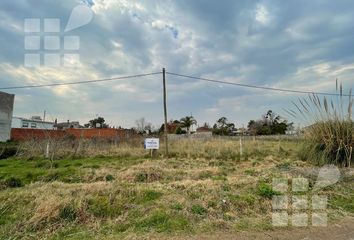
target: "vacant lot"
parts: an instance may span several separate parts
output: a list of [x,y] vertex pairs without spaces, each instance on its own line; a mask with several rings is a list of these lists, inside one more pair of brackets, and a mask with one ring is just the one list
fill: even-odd
[[[220,233],[219,238],[231,239],[235,236],[245,237],[265,233],[269,236],[280,231],[290,234],[299,229],[290,227],[280,229],[272,226],[271,216],[272,210],[272,195],[280,194],[272,189],[272,178],[277,177],[303,177],[308,178],[311,188],[316,182],[318,169],[306,161],[306,157],[301,152],[302,142],[298,140],[255,140],[251,139],[243,141],[242,155],[238,139],[190,140],[186,139],[173,142],[170,147],[171,155],[168,159],[160,153],[153,159],[139,144],[112,144],[108,147],[93,146],[87,155],[83,149],[67,157],[63,155],[50,161],[39,154],[26,155],[0,160],[0,239],[96,239],[187,238],[207,237],[212,233]],[[341,177],[338,183],[320,190],[320,194],[328,196],[328,206],[329,226],[354,215],[354,173],[352,169],[341,169]],[[95,154],[95,148],[99,154]]]

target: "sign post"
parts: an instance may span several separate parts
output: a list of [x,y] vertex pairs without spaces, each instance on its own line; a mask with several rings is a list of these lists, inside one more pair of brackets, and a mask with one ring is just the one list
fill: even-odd
[[150,150],[151,158],[153,157],[153,153],[158,149],[159,149],[159,138],[146,138],[144,142],[144,148],[148,150]]

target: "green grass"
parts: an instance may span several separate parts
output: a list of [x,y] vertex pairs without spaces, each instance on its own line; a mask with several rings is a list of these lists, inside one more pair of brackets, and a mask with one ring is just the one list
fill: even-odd
[[[68,159],[55,160],[52,168],[49,160],[41,159],[26,160],[26,159],[11,158],[0,160],[0,182],[4,182],[8,179],[14,178],[20,180],[23,185],[39,181],[51,182],[52,181],[60,181],[69,183],[86,182],[81,178],[86,174],[88,169],[97,170],[97,169],[107,167],[112,169],[112,172],[119,169],[137,164],[143,161],[143,159],[114,157],[108,157],[104,159],[100,158]],[[103,177],[105,177],[107,181],[112,181],[114,177],[110,174]]]
[[258,193],[258,194],[263,197],[270,199],[275,195],[278,195],[278,193],[272,189],[272,186],[266,183],[261,181],[261,183],[260,181],[257,187]]
[[353,202],[354,196],[354,178],[352,177],[348,179],[343,184],[334,188],[334,194],[332,194],[329,200],[329,205],[335,208],[345,212],[354,214],[354,200]]
[[[273,191],[270,184],[272,177],[299,177],[302,167],[312,167],[307,163],[302,161],[297,154],[298,143],[289,141],[282,143],[283,150],[279,150],[278,141],[270,141],[248,142],[245,147],[249,157],[239,160],[229,157],[221,158],[219,154],[230,155],[231,148],[239,142],[228,141],[217,143],[230,149],[221,153],[213,152],[214,142],[197,143],[199,147],[207,149],[212,156],[204,158],[205,151],[195,149],[195,159],[182,156],[166,159],[158,157],[154,159],[131,157],[98,157],[71,159],[58,159],[52,164],[47,160],[39,158],[26,159],[12,158],[0,160],[0,239],[7,239],[9,235],[16,239],[121,239],[168,238],[172,236],[183,236],[201,233],[225,232],[232,233],[236,231],[260,231],[270,229],[271,199],[277,193]],[[352,200],[354,196],[353,177],[347,173],[337,185],[323,190],[323,194],[328,195],[330,213],[335,215],[339,213],[354,214]]]
[[190,229],[190,223],[188,219],[182,215],[169,214],[166,212],[162,210],[156,210],[148,216],[138,221],[134,224],[134,227],[136,231],[149,231],[164,232],[168,232],[185,231]]
[[203,215],[207,214],[207,209],[202,206],[198,204],[194,204],[196,205],[192,205],[191,210],[192,213],[198,215]]

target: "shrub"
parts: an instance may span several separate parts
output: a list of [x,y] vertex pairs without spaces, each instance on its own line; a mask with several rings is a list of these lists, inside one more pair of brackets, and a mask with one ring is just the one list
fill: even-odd
[[9,177],[11,178],[6,179],[5,182],[6,187],[13,188],[22,187],[23,185],[21,179],[13,177]]
[[17,150],[16,146],[5,146],[5,148],[4,149],[0,149],[0,159],[4,159],[12,157],[16,155],[17,154]]
[[264,182],[260,182],[258,185],[258,194],[263,197],[271,199],[272,197],[273,196],[278,194],[277,192],[273,190],[271,186]]
[[111,175],[110,174],[106,176],[105,179],[107,181],[113,181],[115,178]]
[[328,100],[325,96],[322,101],[316,94],[311,95],[307,98],[299,99],[299,103],[294,103],[298,111],[289,111],[287,112],[296,117],[299,113],[305,120],[310,122],[310,126],[303,131],[307,142],[305,146],[302,150],[308,156],[307,159],[312,162],[318,165],[330,164],[334,164],[345,167],[349,167],[354,161],[354,155],[353,151],[354,145],[354,123],[351,118],[352,116],[353,100],[351,97],[351,90],[349,91],[347,104],[343,97],[342,85],[340,85],[340,89],[338,95],[338,99],[334,101],[332,100]]

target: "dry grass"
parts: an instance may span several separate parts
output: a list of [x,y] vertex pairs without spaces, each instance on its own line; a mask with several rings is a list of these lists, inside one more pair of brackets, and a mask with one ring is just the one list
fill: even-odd
[[298,104],[294,103],[297,109],[297,113],[293,111],[288,112],[294,116],[299,115],[303,117],[306,122],[310,125],[305,131],[306,146],[303,151],[309,160],[319,165],[330,164],[334,164],[345,167],[349,167],[354,161],[354,156],[353,152],[354,144],[354,122],[352,121],[353,107],[352,91],[350,89],[348,98],[344,98],[343,95],[342,84],[338,91],[338,85],[336,90],[340,93],[337,99],[327,99],[325,96],[322,100],[316,95],[311,95],[307,98],[300,99]]
[[[100,158],[95,161],[96,167],[88,168],[85,164],[89,159],[81,159],[83,165],[76,167],[83,171],[82,182],[77,183],[49,182],[36,182],[20,188],[8,188],[0,192],[0,222],[0,238],[28,239],[144,239],[151,235],[164,237],[173,235],[196,234],[203,232],[223,231],[231,233],[237,231],[261,231],[272,228],[270,220],[271,208],[271,199],[266,196],[272,192],[260,193],[259,184],[270,185],[273,177],[292,177],[302,175],[301,171],[306,167],[311,167],[308,163],[301,161],[297,154],[297,143],[293,141],[255,141],[248,139],[244,141],[244,155],[239,154],[239,140],[216,139],[208,141],[187,140],[171,143],[172,158],[166,159],[159,155],[155,159],[145,158],[146,152],[142,153],[143,158],[138,161],[120,157]],[[332,208],[328,210],[332,217],[342,214],[348,214],[352,211],[346,197],[336,199]],[[342,184],[338,186],[337,191],[330,189],[325,191],[333,197],[341,193],[354,194],[347,189],[353,187],[352,172],[347,172]],[[110,173],[114,178],[111,182],[104,179]],[[116,146],[115,153],[120,153],[120,146]],[[337,203],[344,207],[338,211]],[[309,179],[317,172],[309,173]],[[55,160],[60,164],[62,160]]]

